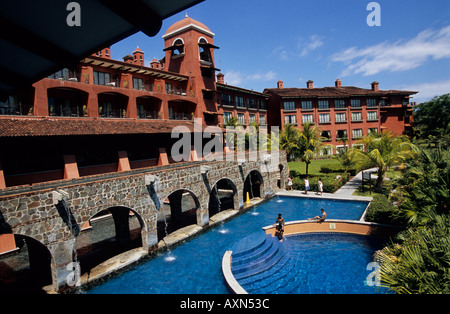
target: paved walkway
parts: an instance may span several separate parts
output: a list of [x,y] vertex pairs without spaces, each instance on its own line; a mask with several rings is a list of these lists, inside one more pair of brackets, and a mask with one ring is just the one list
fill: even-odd
[[[352,195],[359,187],[362,183],[362,171],[356,175],[337,191],[333,195],[344,197],[352,197]],[[366,172],[370,172],[375,171],[378,169],[376,168],[372,168],[370,169],[363,170]]]
[[[321,195],[315,192],[311,191],[306,195],[305,191],[299,190],[295,190],[291,191],[283,190],[277,193],[279,195],[283,195],[300,196],[318,198],[328,198],[335,199],[352,200],[371,201],[373,197],[360,196],[356,196],[352,195],[358,188],[362,183],[362,172],[360,172],[350,180],[343,186],[339,190],[334,193],[324,193]],[[377,170],[377,168],[365,169],[364,172],[368,171],[372,172]],[[372,179],[377,176],[372,175]]]

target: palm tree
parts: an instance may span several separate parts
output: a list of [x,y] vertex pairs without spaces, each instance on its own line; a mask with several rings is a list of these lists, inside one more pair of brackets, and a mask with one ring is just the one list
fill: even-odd
[[413,158],[418,152],[418,148],[409,141],[407,137],[403,136],[396,136],[391,132],[387,131],[380,134],[373,132],[363,139],[357,142],[363,144],[364,144],[364,150],[352,149],[356,161],[363,169],[371,167],[378,167],[377,175],[378,175],[375,191],[381,192],[383,183],[388,170],[390,167],[402,164],[410,158]]
[[348,139],[346,138],[342,138],[341,141],[343,143],[344,147],[343,149],[336,149],[338,153],[337,154],[332,156],[332,158],[338,160],[341,164],[344,169],[344,172],[347,173],[352,166],[354,166],[355,163],[353,159],[353,154],[352,150],[349,149],[347,145]]
[[288,158],[289,162],[290,161],[294,160],[295,157],[298,152],[299,148],[298,141],[299,143],[299,131],[295,126],[290,124],[286,124],[284,128],[280,133],[279,140],[280,149],[286,151]]
[[306,176],[308,176],[308,171],[309,165],[313,159],[315,155],[317,149],[322,146],[322,142],[320,136],[320,131],[318,127],[308,122],[308,123],[303,124],[303,129],[300,133],[300,138],[298,143],[299,151],[301,158],[306,164]]

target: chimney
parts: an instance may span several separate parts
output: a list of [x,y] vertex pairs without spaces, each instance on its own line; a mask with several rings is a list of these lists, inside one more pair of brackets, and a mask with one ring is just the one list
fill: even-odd
[[132,64],[133,62],[133,57],[131,55],[127,55],[123,57],[123,61],[126,63],[128,63]]
[[284,84],[282,80],[279,80],[277,83],[277,88],[279,89],[283,89],[284,88]]
[[379,82],[374,81],[374,82],[371,83],[372,91],[379,91]]
[[340,88],[338,87],[342,87],[342,83],[340,79],[338,78],[335,82],[335,87]]
[[313,82],[314,81],[310,80],[308,81],[307,82],[307,88],[309,89],[313,89],[314,87],[313,86]]
[[139,65],[144,66],[144,53],[138,46],[133,53],[133,63]]
[[218,73],[217,76],[217,83],[225,84],[224,83],[224,74],[220,73]]
[[159,61],[155,58],[151,61],[150,66],[153,69],[158,69],[160,68],[160,64]]

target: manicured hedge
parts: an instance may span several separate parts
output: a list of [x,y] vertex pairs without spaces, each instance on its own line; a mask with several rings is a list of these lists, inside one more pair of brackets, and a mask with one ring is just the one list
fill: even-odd
[[[333,193],[345,184],[349,179],[350,175],[346,174],[334,175],[336,174],[328,175],[318,176],[309,176],[309,182],[311,191],[316,192],[318,191],[318,181],[320,177],[323,184],[323,192],[328,193]],[[293,179],[293,189],[298,190],[305,190],[304,181],[306,177],[305,175],[300,175],[295,171],[291,171],[291,175]]]
[[387,197],[382,194],[374,194],[373,199],[370,204],[366,214],[365,220],[370,222],[374,222],[378,223],[396,225],[403,225],[402,219],[397,208],[389,202]]
[[[320,170],[321,173],[344,173],[345,171],[345,169],[341,166],[343,165],[324,165],[326,166],[322,166]],[[355,168],[350,168],[348,171],[348,172],[351,176],[355,176],[357,172],[357,169]]]

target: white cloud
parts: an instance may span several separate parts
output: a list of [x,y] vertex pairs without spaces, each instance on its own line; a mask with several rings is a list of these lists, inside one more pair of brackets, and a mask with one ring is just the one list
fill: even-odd
[[361,74],[365,76],[373,75],[385,71],[397,72],[416,68],[420,66],[430,59],[437,60],[445,58],[450,58],[450,25],[439,30],[435,30],[429,29],[421,32],[415,37],[409,40],[399,40],[395,42],[385,42],[365,48],[352,47],[337,53],[331,57],[332,61],[337,62],[343,62],[347,66],[340,76],[348,76],[352,74]]
[[287,49],[285,45],[280,45],[274,48],[268,57],[275,57],[283,61],[289,61],[295,58],[308,56],[307,55],[311,52],[315,50],[324,45],[324,42],[321,36],[317,35],[312,35],[307,38],[296,38],[293,42],[293,44],[289,45]]
[[286,50],[285,46],[281,45],[273,49],[271,53],[270,52],[269,57],[273,57],[274,56],[281,60],[286,61],[290,60],[289,52]]
[[430,100],[436,96],[440,96],[444,94],[450,93],[450,78],[449,80],[445,80],[433,82],[427,82],[409,85],[403,85],[398,88],[399,89],[415,91],[419,91],[420,92],[412,97],[415,97],[411,100],[419,103],[426,102]]
[[243,73],[239,71],[231,70],[224,74],[226,78],[224,78],[226,83],[232,85],[239,85],[246,81],[270,81],[275,79],[277,74],[273,71],[271,70],[264,73],[258,72],[259,73],[247,74]]
[[323,46],[324,43],[321,37],[317,35],[311,35],[307,40],[303,40],[299,39],[298,42],[298,46],[301,50],[299,56],[303,57],[307,55],[311,52],[322,46]]

